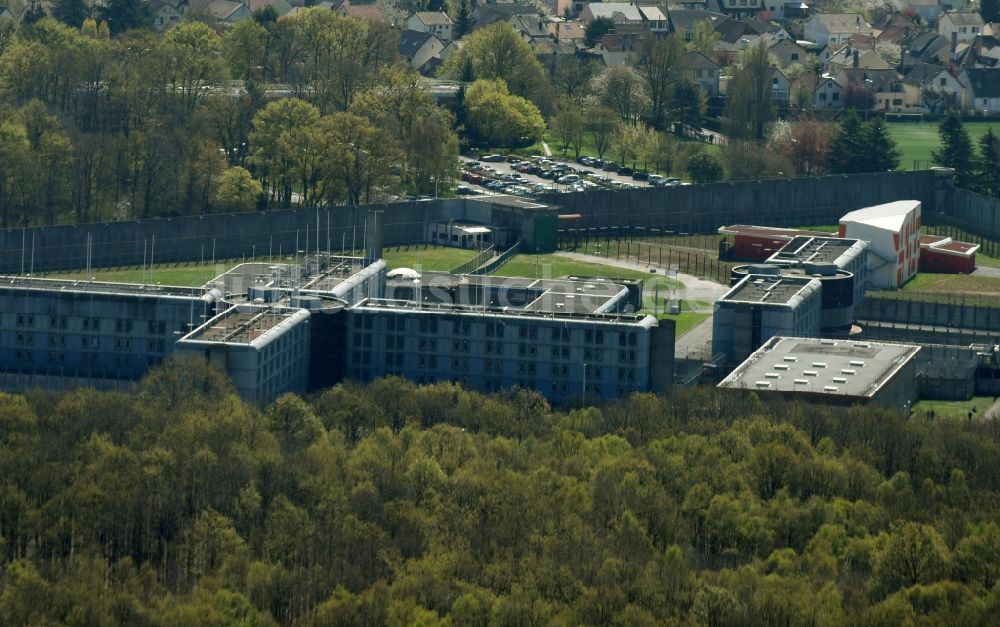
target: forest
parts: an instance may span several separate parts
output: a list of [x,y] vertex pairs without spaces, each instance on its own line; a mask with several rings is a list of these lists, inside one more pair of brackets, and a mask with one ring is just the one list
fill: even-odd
[[712,388],[678,390],[664,398],[642,393],[609,405],[556,410],[534,392],[517,388],[488,397],[446,382],[421,387],[393,377],[364,386],[347,382],[306,399],[287,394],[263,409],[240,402],[226,376],[199,361],[170,359],[128,393],[85,390],[0,395],[0,623],[91,625],[437,625],[993,625],[1000,610],[1000,427],[992,421],[906,419],[880,409],[765,403],[752,394],[723,394]]

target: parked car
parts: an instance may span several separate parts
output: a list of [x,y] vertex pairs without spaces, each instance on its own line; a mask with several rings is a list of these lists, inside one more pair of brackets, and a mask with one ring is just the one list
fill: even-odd
[[556,182],[562,184],[572,184],[580,182],[581,179],[579,175],[575,174],[568,174],[558,178]]
[[505,161],[505,157],[503,155],[495,154],[481,156],[480,161],[485,162],[501,162]]
[[633,173],[633,169],[627,166],[620,166],[617,171],[619,175],[630,175]]
[[648,175],[648,183],[652,186],[658,186],[665,181],[665,177],[656,174]]
[[640,171],[634,171],[632,174],[632,179],[638,181],[643,181],[648,180],[650,176],[648,172]]
[[605,171],[617,172],[619,167],[615,162],[611,161],[605,161],[603,164],[602,169]]

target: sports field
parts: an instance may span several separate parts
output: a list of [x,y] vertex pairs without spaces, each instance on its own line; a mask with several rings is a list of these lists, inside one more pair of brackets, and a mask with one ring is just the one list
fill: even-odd
[[[904,171],[924,169],[931,167],[932,152],[940,147],[940,138],[938,134],[938,122],[915,123],[911,122],[889,122],[887,126],[901,153],[899,169]],[[978,151],[978,141],[986,132],[989,127],[994,127],[994,133],[1000,134],[1000,122],[965,122],[964,126],[973,142],[974,148]]]

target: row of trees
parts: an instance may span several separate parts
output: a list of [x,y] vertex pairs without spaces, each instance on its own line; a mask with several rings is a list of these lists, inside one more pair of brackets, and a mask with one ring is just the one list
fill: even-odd
[[967,131],[963,126],[960,116],[954,111],[949,111],[939,124],[940,148],[933,153],[935,164],[955,169],[956,184],[961,187],[1000,198],[1000,136],[993,133],[992,126],[980,139],[978,153],[974,148]]
[[[221,181],[239,181],[248,170],[262,186],[263,198],[284,203],[294,197],[307,203],[355,203],[379,195],[426,192],[454,177],[458,146],[454,114],[436,105],[424,83],[396,56],[396,32],[387,25],[342,16],[331,10],[313,9],[292,18],[270,19],[265,11],[221,34],[200,22],[183,22],[161,35],[134,29],[115,37],[91,19],[77,29],[48,18],[23,26],[0,47],[0,226],[198,213],[248,204],[215,191]],[[303,114],[290,120],[266,110],[279,96],[291,99],[278,108]],[[237,165],[246,171],[226,172]]]
[[722,394],[711,388],[678,391],[666,398],[640,394],[602,407],[555,411],[537,393],[517,389],[486,397],[447,383],[419,387],[394,377],[363,386],[345,383],[306,400],[289,394],[261,409],[240,402],[227,379],[200,360],[168,360],[129,395],[88,391],[0,396],[0,621],[4,624],[444,624],[690,624],[694,625],[907,624],[979,625],[992,623],[1000,606],[1000,433],[995,422],[906,419],[876,408],[845,409],[762,403],[754,395]]

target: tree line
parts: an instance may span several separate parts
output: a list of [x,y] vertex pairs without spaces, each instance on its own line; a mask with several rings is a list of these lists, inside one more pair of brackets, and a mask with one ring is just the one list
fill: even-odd
[[345,17],[331,10],[311,9],[294,18],[277,18],[265,10],[221,33],[198,21],[180,23],[160,35],[139,28],[117,34],[104,23],[88,19],[78,28],[45,17],[0,39],[0,227],[57,222],[107,220],[251,208],[257,204],[287,203],[294,192],[306,204],[362,203],[376,195],[422,193],[434,189],[434,180],[452,178],[459,145],[451,112],[436,105],[425,84],[396,55],[397,31],[387,24]]
[[363,386],[347,382],[306,399],[287,394],[263,409],[242,403],[226,377],[201,361],[174,358],[149,374],[132,394],[83,390],[0,395],[0,618],[2,624],[384,624],[541,625],[545,624],[714,625],[987,625],[1000,609],[1000,430],[994,421],[908,419],[872,406],[846,409],[763,402],[753,394],[723,394],[712,388],[681,389],[666,398],[643,393],[599,407],[553,409],[535,392],[518,388],[488,397],[446,382],[421,387],[394,377]]

